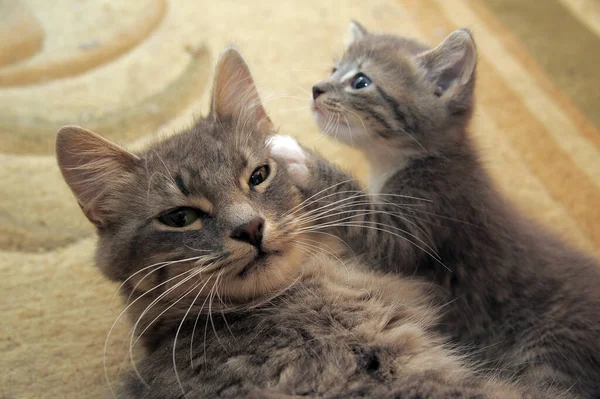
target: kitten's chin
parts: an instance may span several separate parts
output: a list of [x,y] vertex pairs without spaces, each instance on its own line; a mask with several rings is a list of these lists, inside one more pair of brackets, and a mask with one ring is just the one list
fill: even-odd
[[364,141],[364,129],[359,129],[351,125],[347,119],[340,115],[339,118],[317,108],[318,109],[313,110],[313,117],[320,131],[323,135],[331,138],[341,143],[354,147],[360,147]]

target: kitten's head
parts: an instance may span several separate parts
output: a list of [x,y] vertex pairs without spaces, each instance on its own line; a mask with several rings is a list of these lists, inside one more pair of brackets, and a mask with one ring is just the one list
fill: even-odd
[[217,66],[210,114],[190,129],[152,145],[143,152],[131,153],[93,133],[78,127],[63,127],[58,134],[56,149],[60,169],[88,219],[96,226],[99,239],[96,263],[111,280],[127,281],[127,287],[138,292],[154,290],[153,297],[165,293],[165,301],[187,295],[192,298],[211,292],[234,302],[243,302],[278,290],[290,284],[297,276],[303,256],[293,242],[299,237],[291,210],[299,203],[299,192],[289,182],[285,168],[279,167],[270,157],[265,142],[274,129],[262,106],[247,65],[236,50],[230,49],[224,53]]
[[331,76],[313,86],[313,106],[314,116],[321,130],[341,141],[364,149],[379,145],[417,151],[429,151],[441,148],[468,123],[472,110],[476,60],[476,49],[470,33],[463,29],[452,32],[437,48],[431,49],[412,39],[387,35],[371,34],[357,22],[351,22],[346,52],[333,69]]

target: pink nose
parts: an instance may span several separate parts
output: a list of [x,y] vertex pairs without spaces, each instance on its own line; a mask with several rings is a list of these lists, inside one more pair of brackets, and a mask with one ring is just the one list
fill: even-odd
[[231,236],[231,238],[249,243],[259,249],[260,249],[263,237],[264,221],[263,217],[257,216],[249,222],[239,226],[235,228]]

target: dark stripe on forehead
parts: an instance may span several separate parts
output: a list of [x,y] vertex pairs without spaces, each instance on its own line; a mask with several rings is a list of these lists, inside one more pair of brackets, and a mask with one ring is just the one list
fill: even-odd
[[189,190],[185,184],[181,175],[177,174],[175,177],[175,181],[177,185],[177,186],[184,195],[186,196],[190,195],[190,191]]

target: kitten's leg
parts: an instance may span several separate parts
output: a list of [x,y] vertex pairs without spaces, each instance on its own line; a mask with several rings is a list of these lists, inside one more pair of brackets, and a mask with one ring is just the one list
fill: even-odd
[[356,254],[369,254],[371,263],[387,271],[413,273],[418,257],[423,256],[435,256],[429,237],[428,229],[432,225],[423,223],[414,217],[411,207],[418,207],[421,212],[428,206],[427,202],[412,197],[388,194],[376,196],[367,193],[354,178],[315,154],[303,149],[294,138],[283,136],[273,136],[269,142],[272,157],[285,166],[292,181],[303,193],[306,201],[298,211],[300,222],[315,233],[333,234],[345,243]]

